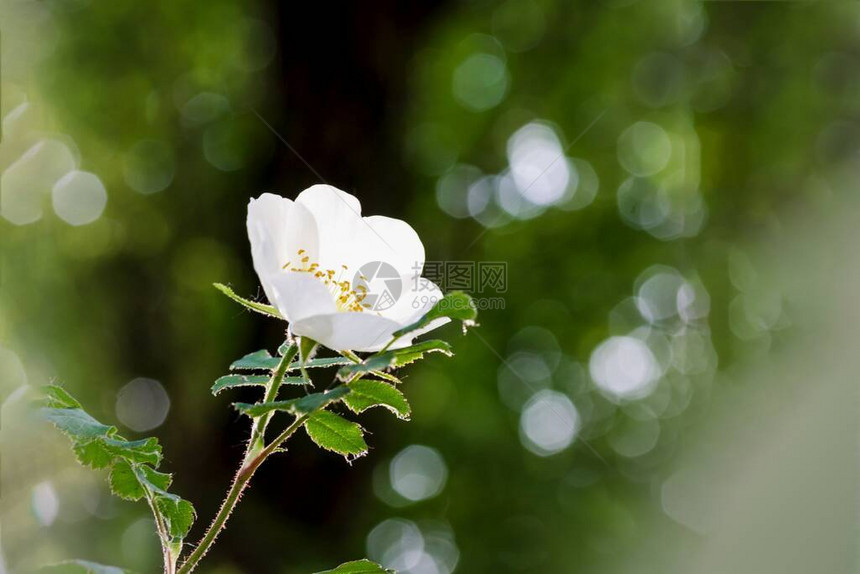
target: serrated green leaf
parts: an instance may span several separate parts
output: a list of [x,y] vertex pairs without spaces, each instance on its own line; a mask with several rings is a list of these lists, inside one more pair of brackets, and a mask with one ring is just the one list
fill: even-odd
[[382,371],[395,365],[395,358],[392,352],[386,352],[366,358],[362,363],[351,363],[339,369],[337,376],[339,379],[345,381],[356,375],[378,371]]
[[252,386],[265,386],[268,382],[270,377],[266,375],[250,375],[230,374],[218,378],[212,386],[211,391],[213,395],[217,395],[222,391],[229,388]]
[[320,447],[345,456],[349,455],[358,456],[366,454],[367,446],[363,438],[363,429],[357,424],[329,411],[323,410],[311,415],[304,424],[305,429],[310,438]]
[[89,441],[73,442],[73,451],[79,463],[94,469],[100,469],[107,468],[113,461],[113,455],[104,445],[100,440],[95,439]]
[[477,310],[471,297],[465,293],[458,291],[454,291],[447,294],[441,299],[423,316],[417,321],[393,333],[394,337],[399,337],[422,328],[426,326],[436,319],[447,317],[447,318],[460,320],[467,324],[473,323],[477,316]]
[[408,420],[411,410],[409,403],[401,392],[390,384],[381,381],[366,379],[358,379],[349,384],[350,393],[343,400],[349,409],[358,414],[374,406],[381,406],[391,411],[399,418]]
[[384,369],[404,366],[423,358],[426,353],[439,352],[449,356],[453,355],[451,347],[448,343],[440,340],[430,340],[407,347],[388,351],[371,356],[359,363],[352,363],[341,368],[338,372],[338,379],[345,381],[357,374],[370,373],[391,380],[384,373]]
[[[327,358],[316,358],[309,361],[303,366],[306,368],[321,368],[333,366],[339,366],[352,364],[353,362],[347,359],[340,357],[331,357]],[[291,371],[299,369],[301,366],[300,362],[295,362],[290,364],[287,370]]]
[[126,574],[130,571],[118,567],[105,565],[83,560],[68,560],[59,563],[45,566],[38,570],[39,574]]
[[[217,395],[222,391],[230,388],[252,386],[256,386],[265,387],[270,379],[268,375],[246,375],[232,374],[223,376],[216,380],[211,389],[212,395]],[[300,377],[284,377],[281,384],[296,385],[302,385],[306,382]]]
[[249,309],[267,316],[280,319],[284,319],[283,318],[276,308],[270,305],[265,304],[252,301],[239,296],[229,287],[220,283],[213,283],[214,287],[231,299]]
[[453,356],[453,351],[450,344],[441,340],[429,340],[407,347],[391,351],[394,355],[394,366],[398,367],[413,363],[415,361],[423,358],[425,354],[437,352],[449,356]]
[[155,501],[156,508],[159,510],[168,528],[170,535],[175,539],[184,539],[196,518],[196,513],[191,503],[175,495],[164,493],[156,496]]
[[45,385],[42,389],[45,394],[44,402],[44,406],[50,408],[67,409],[82,408],[82,405],[63,388],[57,385]]
[[194,518],[194,510],[190,503],[166,491],[171,481],[171,475],[154,470],[161,462],[162,452],[157,439],[153,437],[130,441],[119,435],[115,427],[102,424],[84,411],[73,397],[58,387],[48,387],[40,411],[43,416],[71,439],[74,451],[81,463],[96,468],[110,468],[109,482],[112,493],[126,500],[139,500],[145,496],[155,501],[155,510],[169,528],[171,536],[175,539],[184,537]]
[[306,414],[329,403],[339,399],[348,394],[350,390],[345,387],[336,387],[330,391],[310,394],[299,398],[294,399],[251,404],[247,403],[234,403],[233,407],[243,414],[255,418],[274,411],[281,411],[296,415]]
[[162,473],[146,465],[141,465],[139,468],[147,482],[155,489],[165,491],[168,489],[172,482],[172,475],[169,473]]
[[230,370],[272,370],[276,368],[280,362],[280,358],[272,356],[267,350],[263,349],[246,355],[240,359],[234,362],[230,366]]
[[162,451],[158,439],[153,437],[132,441],[128,441],[118,436],[102,439],[106,449],[116,457],[120,457],[133,462],[150,464],[157,467],[161,463]]
[[146,492],[131,464],[125,461],[120,460],[114,464],[109,475],[109,483],[111,491],[113,494],[125,500],[135,501],[139,500],[145,496]]
[[52,423],[60,430],[71,437],[79,439],[88,439],[111,436],[117,432],[116,427],[102,424],[80,408],[61,408],[43,407],[42,412],[43,416]]
[[397,574],[392,570],[384,569],[379,565],[366,559],[351,561],[340,565],[334,569],[316,573],[317,574]]

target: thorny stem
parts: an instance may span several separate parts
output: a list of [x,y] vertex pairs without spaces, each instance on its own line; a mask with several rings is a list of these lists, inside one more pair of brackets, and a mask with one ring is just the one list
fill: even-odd
[[[259,466],[299,429],[312,414],[327,407],[330,401],[321,405],[312,411],[299,416],[269,444],[263,448],[265,432],[270,416],[262,416],[256,420],[252,429],[252,438],[249,442],[245,457],[218,512],[198,545],[175,574],[190,574],[208,551],[222,530],[248,484]],[[296,352],[296,346],[291,346],[274,372],[267,386],[265,401],[274,400],[288,366]]]

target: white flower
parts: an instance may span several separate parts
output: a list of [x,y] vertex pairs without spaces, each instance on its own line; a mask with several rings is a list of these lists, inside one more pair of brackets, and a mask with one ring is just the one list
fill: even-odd
[[[328,185],[315,185],[300,193],[295,201],[267,193],[249,202],[247,224],[254,266],[268,299],[290,323],[290,330],[295,335],[308,337],[334,350],[374,351],[382,348],[391,340],[393,332],[418,320],[443,296],[438,287],[420,276],[425,259],[424,246],[414,229],[403,221],[382,216],[361,217],[361,204],[354,196]],[[427,327],[399,339],[390,348],[408,347],[414,337],[446,323],[448,318],[432,321]]]

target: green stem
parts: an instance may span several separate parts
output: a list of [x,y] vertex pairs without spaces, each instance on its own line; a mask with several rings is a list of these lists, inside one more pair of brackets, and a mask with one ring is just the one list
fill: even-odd
[[265,459],[270,455],[297,430],[298,430],[312,413],[308,413],[299,417],[290,425],[274,440],[254,457],[244,463],[237,473],[221,507],[200,543],[179,569],[177,574],[188,574],[193,571],[199,562],[208,551],[222,530],[253,475]]
[[175,574],[176,570],[176,564],[178,557],[178,552],[175,552],[171,544],[169,533],[160,513],[158,512],[151,494],[148,489],[145,489],[145,497],[154,517],[157,531],[161,543],[164,563],[164,574]]
[[[198,545],[181,566],[176,574],[190,574],[211,547],[224,527],[249,482],[260,465],[297,431],[312,414],[328,406],[329,401],[310,412],[298,417],[269,444],[265,446],[265,430],[273,413],[269,413],[258,418],[253,423],[251,436],[242,465],[234,478],[230,488],[218,512]],[[275,400],[287,369],[298,348],[293,344],[286,352],[267,385],[264,401],[269,402]]]
[[[291,362],[298,352],[298,347],[294,344],[288,347],[266,386],[266,390],[263,401],[268,402],[276,400],[281,385],[285,374]],[[252,426],[251,437],[248,449],[246,453],[246,458],[260,449],[264,443],[266,429],[274,413],[272,412],[255,419]]]

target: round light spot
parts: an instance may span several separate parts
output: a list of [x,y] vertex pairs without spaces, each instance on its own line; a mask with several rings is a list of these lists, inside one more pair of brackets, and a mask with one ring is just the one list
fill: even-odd
[[555,454],[565,449],[572,443],[580,428],[580,419],[579,414],[570,399],[564,394],[550,390],[544,390],[535,394],[524,407],[520,420],[520,439],[524,446],[532,452],[540,456],[547,456]]
[[170,401],[166,392],[160,383],[152,379],[142,378],[136,378],[126,385],[118,392],[116,403],[116,413],[119,420],[127,427],[138,432],[148,431],[161,425],[166,418],[170,407]]
[[552,205],[563,199],[568,188],[577,189],[576,172],[570,169],[570,165],[564,156],[564,151],[558,136],[550,126],[541,123],[533,122],[522,127],[509,138],[507,145],[507,152],[511,175],[521,195],[531,203],[543,206]]
[[469,187],[483,175],[480,169],[470,165],[460,164],[453,167],[450,171],[439,178],[436,185],[436,199],[440,208],[451,216],[458,218],[465,218],[470,216],[467,196]]
[[492,108],[501,103],[507,93],[509,82],[509,76],[505,62],[497,56],[485,53],[475,53],[466,58],[455,70],[453,76],[452,88],[455,99],[466,108],[475,111],[484,111]]
[[679,292],[686,283],[678,271],[670,267],[662,266],[653,266],[641,274],[636,280],[637,288],[636,304],[643,318],[652,323],[669,319],[675,316],[678,310],[677,300]]
[[413,445],[404,449],[391,460],[389,475],[393,489],[403,497],[411,501],[418,501],[431,498],[439,494],[443,490],[447,477],[447,468],[441,455],[434,449],[419,445]]
[[402,519],[388,519],[377,525],[368,535],[366,544],[368,557],[385,567],[398,571],[408,571],[418,565],[425,554],[424,549],[425,545],[423,535],[415,523]]
[[668,164],[671,154],[671,141],[665,130],[657,124],[640,121],[627,128],[619,137],[617,147],[618,160],[625,169],[634,176],[644,177],[658,173]]
[[168,187],[174,178],[175,168],[174,150],[167,144],[161,141],[153,140],[141,140],[134,145],[125,156],[123,164],[124,179],[128,186],[140,193],[147,194],[159,192]]
[[60,500],[52,484],[48,480],[38,484],[33,488],[31,496],[31,506],[34,514],[37,520],[41,525],[46,527],[51,525],[56,519],[58,515],[60,507]]
[[514,411],[519,411],[527,400],[533,395],[536,390],[547,388],[551,382],[552,372],[544,357],[530,352],[516,352],[499,367],[497,378],[498,391],[503,402]]
[[631,177],[625,181],[619,186],[617,196],[619,212],[624,221],[634,228],[649,230],[656,227],[665,221],[672,211],[672,205],[667,192],[664,188],[655,184],[650,179]]
[[0,178],[0,213],[8,221],[16,225],[23,225],[35,222],[41,218],[43,201],[60,178],[76,169],[77,163],[74,155],[67,145],[57,140],[42,140],[31,147],[5,170]]
[[613,399],[632,399],[641,398],[648,395],[661,375],[661,369],[654,355],[644,342],[634,337],[626,336],[615,336],[607,339],[594,350],[590,358],[589,365],[590,375],[600,390]]
[[195,125],[201,125],[212,121],[220,117],[231,110],[230,103],[227,97],[221,94],[207,91],[203,91],[190,98],[181,108],[181,112],[184,120],[189,123]]
[[571,171],[576,173],[577,187],[568,186],[565,196],[558,205],[561,209],[572,211],[581,209],[591,204],[595,198],[599,190],[599,178],[591,163],[585,160],[577,158],[573,158],[568,160]]
[[499,227],[507,223],[510,219],[497,202],[496,196],[497,176],[485,176],[474,182],[469,188],[467,194],[467,205],[471,217],[484,226],[492,228]]
[[60,179],[54,186],[52,192],[52,202],[55,213],[62,219],[71,225],[76,226],[84,225],[95,221],[102,215],[108,199],[106,190],[99,177],[92,173],[81,171],[72,171]]

